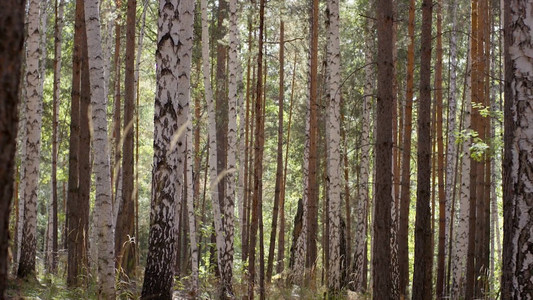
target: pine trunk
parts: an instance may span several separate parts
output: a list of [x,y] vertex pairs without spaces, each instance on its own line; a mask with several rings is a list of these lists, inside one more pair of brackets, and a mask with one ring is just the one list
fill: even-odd
[[133,131],[135,96],[135,35],[136,13],[136,0],[128,0],[127,4],[126,39],[125,78],[124,85],[125,89],[124,102],[124,123],[123,128],[124,138],[122,151],[123,155],[121,171],[122,171],[122,197],[115,200],[118,205],[118,214],[115,231],[115,255],[117,260],[118,270],[122,269],[129,278],[133,277],[135,270],[135,250],[136,237],[134,223],[134,177],[134,146]]
[[393,12],[391,0],[379,0],[375,8],[377,17],[378,49],[377,63],[378,69],[377,110],[377,117],[375,167],[376,171],[375,190],[375,199],[373,233],[374,242],[372,255],[373,279],[373,291],[375,299],[389,299],[391,291],[391,251],[390,238],[392,193],[393,189],[392,182],[392,108],[393,100],[392,79],[394,70],[393,63],[393,45],[392,41],[393,25]]
[[0,181],[1,190],[0,191],[0,298],[4,299],[7,286],[8,272],[8,253],[10,204],[13,197],[13,187],[15,168],[16,141],[18,125],[19,82],[21,78],[21,71],[24,35],[24,1],[16,0],[10,0],[3,3],[2,13],[0,11],[0,27],[11,29],[5,33],[3,38],[0,42],[0,57],[6,58],[0,61],[0,78],[2,78],[2,88],[0,91],[0,98],[3,99],[0,104],[0,132],[2,132],[0,139]]
[[275,247],[278,216],[280,212],[279,208],[281,199],[281,191],[283,183],[283,124],[284,90],[284,50],[285,46],[284,41],[284,21],[280,20],[280,42],[279,59],[280,63],[279,76],[278,116],[278,129],[277,152],[276,179],[275,185],[274,204],[272,215],[272,225],[270,241],[266,277],[267,282],[270,282],[273,270],[274,253]]
[[432,9],[431,0],[423,0],[422,7],[421,61],[420,78],[420,98],[418,116],[418,142],[417,165],[417,197],[416,212],[415,235],[415,257],[413,281],[413,292],[412,299],[430,299],[432,294],[432,244],[430,200],[431,156],[430,116],[431,100],[431,43]]

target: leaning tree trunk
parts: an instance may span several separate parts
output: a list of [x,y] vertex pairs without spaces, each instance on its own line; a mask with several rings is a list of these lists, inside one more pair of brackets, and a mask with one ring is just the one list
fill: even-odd
[[0,15],[0,28],[10,28],[3,36],[0,42],[0,55],[3,59],[0,60],[0,83],[2,87],[0,90],[0,122],[0,154],[0,191],[0,298],[4,298],[7,284],[8,274],[7,268],[8,264],[9,218],[10,210],[10,205],[13,194],[13,189],[15,162],[16,142],[18,122],[18,109],[19,95],[18,91],[21,72],[24,24],[24,0],[11,0],[3,2],[3,6]]
[[450,294],[453,299],[460,299],[464,294],[464,286],[466,278],[466,261],[468,242],[468,229],[470,210],[470,178],[469,174],[471,165],[470,150],[472,143],[470,136],[471,132],[471,102],[470,91],[471,87],[470,82],[470,64],[467,64],[466,82],[465,91],[464,115],[463,126],[467,133],[466,138],[462,145],[463,149],[463,153],[461,163],[461,177],[460,200],[459,208],[454,209],[459,212],[456,228],[454,229],[453,246],[450,259],[451,259],[451,272]]
[[341,168],[340,141],[340,113],[341,90],[339,20],[339,4],[338,0],[330,0],[327,2],[328,12],[328,39],[327,56],[329,99],[327,107],[326,135],[327,139],[327,173],[329,181],[329,187],[327,190],[329,233],[328,278],[328,288],[332,296],[338,295],[342,286],[342,268],[346,267],[341,265],[341,200],[341,191],[342,181],[340,172]]
[[36,230],[37,220],[37,199],[39,172],[42,117],[42,84],[40,63],[41,53],[41,45],[40,0],[32,0],[29,4],[27,32],[26,47],[26,71],[24,85],[26,92],[25,110],[26,118],[26,123],[24,135],[24,139],[26,154],[23,160],[23,174],[24,198],[23,221],[19,264],[17,274],[18,278],[23,278],[35,275],[35,263],[37,234]]
[[533,185],[531,175],[532,171],[533,135],[528,125],[533,121],[533,112],[529,104],[532,100],[531,91],[532,80],[530,76],[533,65],[528,56],[533,49],[530,43],[533,17],[530,12],[533,8],[533,1],[521,0],[514,0],[505,5],[505,67],[506,71],[505,76],[506,81],[505,90],[505,130],[504,145],[505,149],[504,166],[504,246],[504,261],[502,282],[504,286],[502,296],[506,299],[530,299],[533,286],[531,270],[533,269],[533,250],[531,246],[533,242],[532,230],[533,226]]

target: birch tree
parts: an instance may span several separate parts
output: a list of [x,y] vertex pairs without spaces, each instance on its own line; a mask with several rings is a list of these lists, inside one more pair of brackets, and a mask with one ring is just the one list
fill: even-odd
[[8,273],[8,258],[9,222],[10,203],[13,197],[13,189],[16,147],[16,142],[18,122],[19,83],[21,77],[22,54],[24,35],[24,1],[18,0],[3,1],[3,6],[0,12],[0,28],[10,28],[4,35],[0,42],[0,64],[0,81],[2,88],[0,92],[0,133],[0,167],[0,220],[0,298],[4,298],[7,285]]
[[24,77],[24,85],[26,98],[25,105],[26,125],[23,134],[24,139],[25,155],[23,158],[23,170],[24,202],[22,213],[24,222],[21,227],[22,231],[19,264],[17,274],[18,278],[23,278],[35,275],[35,263],[37,234],[36,230],[37,220],[37,197],[39,176],[40,158],[41,131],[42,123],[42,79],[40,60],[42,54],[41,49],[41,33],[40,0],[31,0],[29,4],[26,45],[26,73]]
[[533,226],[533,187],[531,175],[532,169],[533,134],[529,125],[533,120],[533,111],[529,104],[532,100],[530,75],[533,70],[533,65],[528,55],[533,49],[530,42],[532,29],[533,16],[531,12],[533,8],[533,1],[527,0],[513,0],[505,5],[505,69],[505,128],[504,145],[505,149],[504,166],[504,234],[504,248],[503,283],[502,298],[515,299],[531,299],[533,284],[531,271],[533,267],[533,251],[531,246],[533,242],[532,230]]
[[450,79],[449,86],[448,109],[448,139],[446,155],[445,200],[445,247],[444,251],[445,263],[445,285],[444,295],[447,295],[447,288],[449,284],[448,279],[451,278],[449,272],[451,264],[450,260],[452,247],[451,231],[453,224],[451,223],[452,217],[452,206],[455,198],[454,195],[455,174],[456,148],[456,109],[457,87],[457,38],[455,33],[457,29],[457,11],[456,2],[455,0],[450,3],[451,7],[452,33],[450,36]]
[[89,66],[91,90],[91,110],[93,128],[92,141],[94,152],[94,168],[96,193],[95,204],[98,222],[98,277],[99,287],[98,294],[105,299],[115,298],[115,277],[114,250],[112,224],[111,179],[109,149],[107,131],[107,97],[104,93],[105,83],[100,28],[99,0],[89,0],[85,3],[85,16],[87,36],[88,62]]
[[361,142],[361,163],[360,183],[358,192],[359,198],[356,207],[356,212],[355,247],[352,271],[353,275],[351,279],[353,282],[352,287],[355,292],[364,292],[366,288],[366,268],[367,260],[366,256],[367,242],[367,229],[369,193],[370,145],[370,121],[372,106],[372,96],[374,92],[373,86],[375,79],[374,75],[373,56],[374,43],[373,38],[373,23],[371,18],[367,18],[365,26],[365,79],[363,105],[363,112]]
[[452,277],[451,284],[451,293],[452,299],[460,299],[464,293],[464,287],[466,276],[466,261],[468,242],[468,234],[470,207],[470,178],[469,174],[470,168],[470,149],[472,144],[471,137],[471,118],[470,113],[471,109],[470,84],[470,65],[468,65],[466,83],[466,91],[464,107],[463,133],[465,136],[462,146],[461,175],[460,200],[459,207],[454,210],[458,212],[457,226],[454,232],[454,244],[451,255],[451,273]]
[[327,147],[327,172],[329,180],[329,188],[327,189],[329,210],[328,212],[329,224],[329,250],[328,287],[333,295],[339,293],[341,286],[341,229],[341,176],[340,172],[341,168],[340,143],[340,102],[341,98],[340,51],[339,24],[339,2],[336,0],[327,0],[328,14],[328,51],[327,55],[329,97],[328,102],[326,127]]

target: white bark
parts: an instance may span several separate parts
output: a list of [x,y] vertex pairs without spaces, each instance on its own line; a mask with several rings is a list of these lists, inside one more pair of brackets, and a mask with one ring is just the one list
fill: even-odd
[[224,262],[223,279],[227,289],[231,290],[234,248],[234,210],[236,195],[235,189],[236,183],[236,165],[237,131],[237,110],[238,88],[237,84],[238,80],[238,46],[239,42],[238,35],[238,29],[237,0],[229,0],[229,19],[230,23],[229,30],[229,66],[228,103],[228,128],[227,132],[228,136],[227,162],[226,189],[224,204],[224,222],[223,226],[225,235],[225,241]]
[[533,157],[533,111],[531,104],[533,100],[532,85],[533,64],[531,60],[533,49],[531,42],[533,26],[533,1],[525,0],[513,0],[505,4],[510,6],[510,17],[508,30],[511,30],[512,39],[508,41],[509,47],[510,69],[506,72],[512,72],[510,85],[511,95],[505,101],[511,101],[510,114],[512,118],[512,146],[511,150],[512,164],[509,174],[512,187],[514,192],[508,201],[512,201],[513,220],[505,220],[513,223],[511,235],[511,254],[513,262],[512,269],[512,299],[532,299],[533,279],[531,271],[533,267]]
[[470,150],[472,143],[470,135],[471,133],[471,93],[470,64],[469,62],[467,73],[467,82],[464,109],[464,124],[465,140],[463,143],[463,151],[461,165],[462,170],[460,194],[460,205],[456,207],[457,228],[455,229],[454,246],[452,250],[451,262],[452,266],[451,272],[452,278],[451,295],[452,299],[459,299],[464,296],[464,287],[466,276],[466,262],[468,245],[469,223],[469,218],[470,212],[469,208],[470,196],[470,162],[471,164]]
[[353,277],[353,285],[356,292],[360,292],[364,291],[363,281],[364,261],[367,239],[367,223],[369,196],[369,180],[370,158],[370,128],[371,106],[374,82],[373,61],[373,48],[374,50],[372,31],[373,23],[369,17],[367,20],[365,35],[365,79],[363,105],[363,113],[361,143],[361,160],[360,183],[358,192],[359,198],[356,207],[355,247]]
[[98,222],[98,268],[99,296],[105,299],[111,299],[115,297],[115,282],[114,241],[111,190],[111,181],[109,148],[107,130],[107,98],[105,94],[105,81],[100,29],[99,0],[85,0],[85,16],[87,36],[88,59],[90,78],[92,125],[92,138],[94,158],[94,166],[96,194],[95,205]]
[[42,117],[42,84],[44,80],[44,73],[41,73],[40,59],[42,54],[41,43],[41,33],[40,0],[32,0],[29,4],[28,17],[26,47],[26,72],[24,80],[24,86],[26,99],[25,104],[25,110],[26,122],[24,130],[24,138],[22,168],[22,182],[21,186],[23,189],[19,212],[20,216],[19,221],[24,220],[20,224],[20,232],[19,234],[20,248],[18,252],[19,259],[18,274],[23,277],[29,272],[35,272],[36,237],[37,206],[40,159],[40,152]]
[[[448,104],[449,109],[448,114],[448,139],[446,159],[445,195],[445,245],[444,249],[445,265],[445,278],[447,278],[446,273],[448,272],[447,263],[446,263],[449,258],[448,252],[453,245],[450,234],[452,214],[452,204],[454,200],[454,183],[455,177],[456,147],[455,143],[456,139],[456,122],[457,72],[457,46],[456,42],[457,16],[457,10],[455,0],[450,4],[452,23],[452,32],[450,40],[450,86]],[[448,294],[446,288],[444,291],[445,295]]]
[[223,255],[225,251],[224,234],[224,230],[222,222],[222,214],[218,199],[218,190],[217,185],[220,177],[217,173],[217,161],[216,122],[216,117],[215,106],[211,84],[209,48],[208,22],[207,15],[207,0],[201,0],[201,7],[202,29],[202,68],[206,101],[208,113],[208,129],[209,151],[209,159],[208,157],[210,190],[213,212],[215,229],[218,267],[222,274],[225,269]]
[[[192,119],[190,107],[190,75],[193,43],[194,19],[194,0],[181,0],[178,6],[179,16],[180,14],[178,31],[180,43],[178,50],[178,106],[182,110],[178,109],[178,128],[185,127],[186,132],[184,137],[180,137],[181,142],[178,142],[178,154],[182,154],[178,158],[178,184],[177,189],[182,190],[179,186],[187,176],[187,186],[185,186],[187,198],[185,204],[188,211],[190,241],[191,247],[191,253],[193,282],[192,291],[195,292],[198,287],[198,253],[196,243],[196,229],[193,202],[193,188],[192,171],[193,167],[192,146]],[[187,174],[180,173],[184,170],[184,164],[187,160]],[[181,199],[177,198],[178,206],[183,206]]]
[[327,172],[329,180],[328,198],[329,212],[329,253],[328,286],[330,290],[337,292],[341,289],[341,255],[340,251],[341,227],[340,219],[341,209],[341,176],[340,172],[341,168],[340,141],[340,107],[341,93],[340,54],[339,23],[339,4],[338,0],[328,0],[327,3],[329,14],[328,18],[329,22],[328,31],[328,52],[327,54],[329,74],[328,78],[329,100],[327,111],[326,129],[327,147]]

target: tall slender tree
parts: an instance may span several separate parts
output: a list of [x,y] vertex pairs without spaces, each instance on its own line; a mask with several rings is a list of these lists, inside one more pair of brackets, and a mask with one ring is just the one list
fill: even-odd
[[24,175],[23,179],[24,193],[24,208],[21,212],[23,215],[24,222],[22,226],[22,232],[19,264],[17,274],[18,278],[24,278],[30,276],[35,276],[35,268],[37,233],[37,196],[39,177],[41,136],[42,118],[42,78],[40,61],[41,55],[41,38],[42,30],[40,22],[40,0],[33,0],[29,2],[26,46],[26,72],[24,80],[25,93],[26,97],[25,104],[26,123],[24,135],[23,134],[26,152],[23,161]]
[[116,204],[120,202],[118,206],[118,215],[116,223],[115,236],[115,254],[118,266],[124,270],[129,277],[133,276],[135,269],[135,249],[136,237],[134,225],[134,177],[134,159],[133,154],[134,148],[133,129],[135,98],[135,35],[136,13],[136,0],[128,0],[127,5],[126,44],[126,54],[125,63],[126,69],[124,87],[125,85],[124,108],[124,135],[122,167],[122,198],[116,200]]
[[24,36],[24,14],[25,0],[10,0],[3,3],[3,7],[0,13],[0,27],[9,29],[0,42],[0,87],[0,98],[3,99],[0,104],[0,187],[0,241],[0,298],[4,299],[7,285],[8,273],[8,249],[10,204],[13,196],[16,143],[18,121],[19,85],[21,78],[22,52]]
[[418,116],[418,142],[417,165],[417,197],[416,212],[415,235],[415,259],[413,281],[413,292],[412,299],[427,299],[431,298],[432,292],[432,245],[430,199],[431,155],[430,118],[431,96],[431,48],[432,4],[431,0],[423,0],[422,5],[421,61],[420,74],[420,98]]
[[342,286],[342,267],[341,248],[342,231],[341,224],[341,193],[342,181],[340,172],[341,168],[340,141],[340,121],[341,81],[339,22],[339,2],[336,0],[327,0],[328,14],[328,40],[327,57],[329,98],[327,106],[326,136],[327,138],[327,178],[329,185],[327,192],[328,210],[329,230],[328,277],[328,287],[332,296],[338,294]]
[[[188,117],[184,112],[187,95],[178,93],[188,90],[188,86],[181,87],[189,78],[186,70],[179,70],[180,60],[186,54],[190,60],[191,53],[186,51],[190,48],[184,45],[185,39],[180,43],[184,33],[181,28],[189,22],[181,22],[181,18],[192,17],[189,1],[160,1],[158,24],[158,47],[156,53],[157,71],[157,89],[155,101],[154,122],[154,161],[152,175],[153,185],[151,207],[149,245],[148,254],[142,293],[142,299],[150,299],[155,297],[161,299],[172,299],[173,268],[168,267],[164,262],[175,262],[175,217],[177,202],[181,200],[176,197],[178,176],[178,147],[171,145],[173,140],[179,139],[178,122],[185,123]],[[183,28],[183,30],[192,30],[192,28]]]
[[530,299],[533,287],[531,270],[533,266],[531,258],[533,254],[531,246],[533,242],[532,228],[533,212],[532,206],[533,193],[531,186],[531,155],[533,135],[528,127],[533,115],[529,102],[531,98],[530,88],[531,80],[529,76],[533,65],[526,55],[532,48],[528,41],[530,41],[532,16],[529,12],[533,9],[533,1],[525,0],[512,0],[504,6],[505,34],[505,44],[504,48],[505,62],[505,128],[504,145],[505,149],[504,166],[504,244],[502,285],[502,297],[513,299]]
[[407,287],[409,279],[408,234],[411,191],[411,148],[412,126],[412,118],[414,87],[415,51],[415,0],[409,0],[409,7],[408,27],[409,43],[407,53],[406,87],[404,121],[403,138],[402,146],[403,146],[402,156],[400,198],[400,203],[398,239],[399,273],[400,276],[399,289],[400,298],[407,296]]
[[104,298],[115,298],[115,276],[114,251],[112,231],[112,215],[111,182],[109,148],[107,136],[107,98],[104,92],[104,73],[100,30],[99,1],[95,0],[85,1],[85,15],[87,36],[88,64],[90,70],[92,119],[92,143],[94,147],[94,166],[96,194],[95,204],[98,222],[98,263],[99,295]]
[[375,164],[376,168],[374,220],[373,227],[374,237],[372,254],[373,286],[374,299],[389,299],[391,291],[390,287],[391,281],[391,251],[390,238],[392,190],[392,111],[393,93],[392,89],[393,65],[393,46],[392,41],[393,17],[392,0],[379,0],[376,4],[377,27],[378,37],[377,73],[378,85],[377,93],[376,132],[376,145]]

